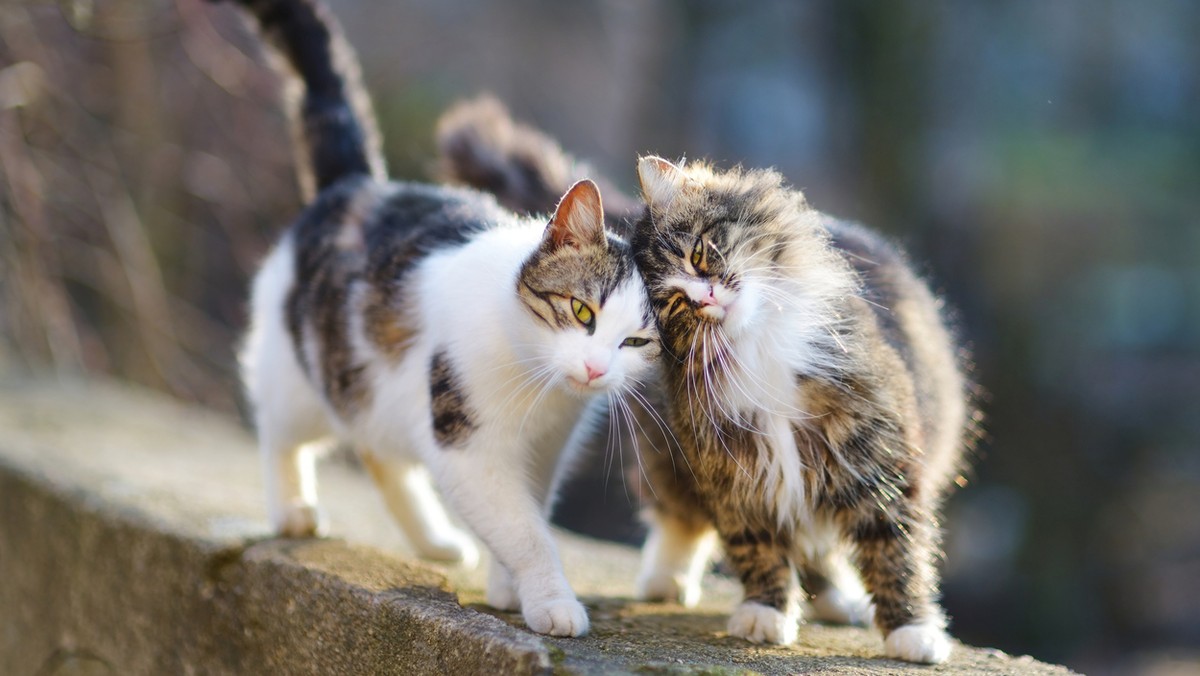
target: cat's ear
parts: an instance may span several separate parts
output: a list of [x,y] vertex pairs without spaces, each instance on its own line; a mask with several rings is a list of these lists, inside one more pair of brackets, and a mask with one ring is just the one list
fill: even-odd
[[584,179],[574,184],[561,199],[545,232],[544,239],[554,250],[567,244],[579,248],[585,245],[607,246],[607,241],[604,229],[604,213],[599,189],[592,180]]
[[639,158],[637,170],[644,201],[655,209],[663,209],[669,206],[677,196],[690,188],[695,182],[678,166],[657,156],[644,156]]

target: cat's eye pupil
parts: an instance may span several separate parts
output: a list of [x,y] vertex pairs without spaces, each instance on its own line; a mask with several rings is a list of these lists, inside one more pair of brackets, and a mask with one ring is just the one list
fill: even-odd
[[649,340],[645,338],[635,337],[632,336],[625,339],[622,344],[623,346],[636,347],[641,347],[648,344]]
[[703,255],[703,240],[698,238],[693,248],[691,255],[691,262],[694,267],[698,267],[700,265]]
[[589,306],[576,298],[572,298],[571,303],[572,309],[578,321],[586,327],[591,329],[594,323],[594,314]]

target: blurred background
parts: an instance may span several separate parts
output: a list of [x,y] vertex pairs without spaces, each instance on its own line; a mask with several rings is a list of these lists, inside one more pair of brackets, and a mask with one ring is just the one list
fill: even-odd
[[[884,3],[859,0],[797,2],[605,1],[330,0],[360,55],[380,116],[393,175],[410,180],[432,175],[434,121],[450,102],[488,90],[631,190],[637,152],[779,168],[821,210],[874,225],[903,243],[956,312],[960,335],[972,350],[987,421],[970,483],[949,504],[945,597],[956,637],[1065,664],[1090,673],[1200,674],[1200,108],[1200,4],[1186,0]],[[11,1],[0,4],[0,366],[9,370],[107,373],[233,413],[240,409],[233,351],[245,319],[247,281],[272,239],[300,207],[278,80],[238,13],[194,0]],[[636,542],[640,534],[620,479],[594,470],[570,491],[562,521],[593,534]]]

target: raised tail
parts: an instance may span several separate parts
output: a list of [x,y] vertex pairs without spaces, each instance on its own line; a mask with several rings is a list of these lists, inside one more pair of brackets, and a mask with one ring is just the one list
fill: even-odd
[[386,171],[380,147],[380,137],[370,102],[362,86],[359,64],[353,50],[343,36],[339,24],[321,0],[230,0],[248,10],[257,20],[264,38],[277,50],[303,85],[303,94],[297,110],[291,111],[298,124],[307,153],[307,162],[301,162],[301,183],[307,198],[346,177],[356,175],[386,180]]
[[598,184],[605,201],[605,217],[607,225],[616,232],[623,233],[627,224],[639,215],[644,207],[641,203],[618,190],[605,177],[598,175],[586,164],[569,155],[555,141],[539,130],[514,121],[505,106],[493,97],[487,95],[459,103],[442,115],[437,127],[438,165],[439,178],[443,181],[462,184],[493,194],[502,205],[514,211],[532,214],[552,213],[561,196],[578,180],[589,177]]

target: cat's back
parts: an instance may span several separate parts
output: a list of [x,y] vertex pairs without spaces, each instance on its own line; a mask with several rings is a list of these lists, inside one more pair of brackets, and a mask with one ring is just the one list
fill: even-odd
[[382,182],[357,177],[339,183],[322,192],[301,214],[290,231],[299,264],[299,278],[305,279],[305,270],[317,267],[338,267],[347,273],[386,274],[397,265],[409,265],[431,252],[464,244],[480,233],[507,223],[514,218],[487,195],[466,189],[405,182]]
[[823,215],[821,223],[829,234],[831,243],[857,275],[862,285],[861,294],[870,304],[881,325],[885,338],[905,355],[906,361],[911,361],[911,343],[928,339],[923,334],[945,326],[939,310],[939,303],[927,286],[915,273],[903,252],[880,234],[856,223],[840,220]]
[[957,457],[965,437],[967,409],[964,402],[967,386],[960,364],[960,352],[946,318],[941,302],[914,270],[903,252],[881,235],[861,225],[824,216],[822,224],[830,234],[832,243],[858,275],[862,283],[861,295],[868,303],[884,338],[902,357],[913,381],[930,462],[943,472],[951,471],[957,464]]
[[516,219],[488,196],[468,190],[355,177],[329,186],[303,211],[267,259],[255,282],[255,324],[289,341],[301,369],[341,417],[349,420],[370,400],[370,371],[379,359],[396,364],[409,355],[417,337],[431,335],[430,319],[418,308],[445,303],[444,292],[431,299],[422,297],[432,273],[470,277],[474,272],[459,258],[437,266],[433,260],[443,252],[466,252],[495,233],[511,230]]

